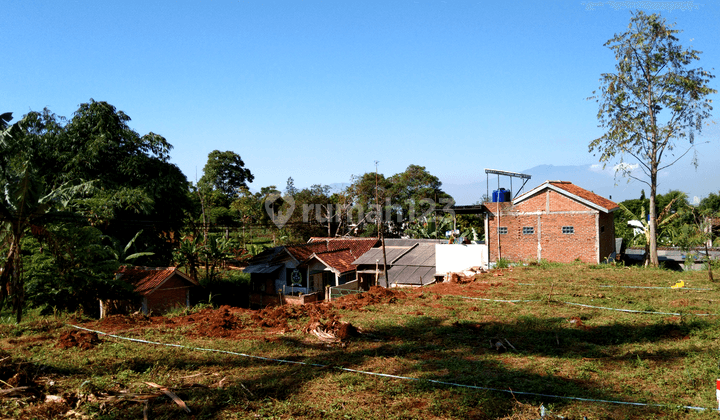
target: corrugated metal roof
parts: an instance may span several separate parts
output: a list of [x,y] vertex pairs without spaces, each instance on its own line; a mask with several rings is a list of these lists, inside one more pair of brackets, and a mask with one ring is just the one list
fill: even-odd
[[426,243],[430,244],[441,243],[447,243],[448,239],[431,239],[425,238],[415,239],[393,238],[386,238],[385,241],[386,246],[412,246],[416,244]]
[[[356,265],[365,264],[375,264],[377,260],[382,264],[384,260],[381,247],[371,249],[352,263]],[[409,250],[413,246],[386,246],[386,257],[388,261],[388,264]]]
[[393,266],[388,271],[388,276],[391,286],[395,284],[400,285],[409,285],[420,286],[432,283],[435,279],[435,267],[417,266]]
[[269,274],[274,272],[282,267],[282,265],[253,265],[244,267],[243,272],[247,273],[256,274]]
[[[432,283],[435,279],[435,245],[443,242],[433,241],[427,241],[419,242],[416,240],[406,240],[413,246],[386,246],[386,251],[388,263],[388,276],[390,284],[419,286]],[[359,265],[374,266],[378,259],[382,266],[382,248],[374,248],[353,263]],[[381,285],[388,287],[386,283]]]
[[421,243],[401,257],[396,261],[393,262],[393,266],[403,265],[414,266],[422,266],[435,267],[435,244]]

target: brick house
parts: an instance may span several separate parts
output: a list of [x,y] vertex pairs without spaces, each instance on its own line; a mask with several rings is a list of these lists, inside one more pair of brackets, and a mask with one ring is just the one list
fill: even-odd
[[117,278],[131,284],[137,297],[136,301],[126,301],[108,300],[100,302],[100,318],[115,313],[125,313],[139,311],[146,315],[153,313],[159,314],[177,307],[186,308],[190,307],[191,291],[200,287],[197,282],[175,267],[121,267],[116,274]]
[[541,185],[509,202],[487,202],[483,204],[485,215],[486,244],[488,245],[489,261],[496,261],[500,257],[513,261],[538,260],[543,259],[555,262],[571,262],[577,260],[589,263],[598,263],[614,257],[615,248],[614,213],[619,207],[616,203],[566,181],[547,181]]

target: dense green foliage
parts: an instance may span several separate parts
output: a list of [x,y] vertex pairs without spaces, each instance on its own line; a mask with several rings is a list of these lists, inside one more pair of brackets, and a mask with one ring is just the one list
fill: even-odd
[[[674,232],[681,226],[691,221],[688,212],[691,208],[687,200],[687,195],[679,191],[670,191],[666,194],[657,195],[655,212],[658,216],[658,246],[674,246]],[[647,231],[647,220],[649,213],[650,199],[642,198],[621,201],[621,210],[616,211],[614,216],[615,222],[615,236],[623,239],[626,246],[644,247],[648,244],[646,232],[635,234],[635,228],[627,224],[631,221],[637,221],[643,224],[643,228]]]
[[[69,120],[49,111],[31,112],[3,131],[0,140],[0,183],[6,193],[0,206],[0,218],[11,238],[0,285],[1,295],[12,294],[19,318],[25,295],[35,305],[73,310],[81,308],[92,313],[100,296],[122,290],[124,285],[114,285],[114,272],[123,258],[116,252],[119,244],[132,244],[122,249],[126,257],[133,255],[149,265],[167,265],[171,262],[173,244],[169,239],[183,228],[190,205],[187,180],[178,167],[168,161],[172,147],[162,136],[152,133],[141,136],[128,126],[129,117],[108,103],[92,101],[81,105]],[[27,291],[23,283],[23,270],[29,279]],[[22,250],[25,245],[32,253],[27,256]],[[143,250],[140,255],[133,247]]]

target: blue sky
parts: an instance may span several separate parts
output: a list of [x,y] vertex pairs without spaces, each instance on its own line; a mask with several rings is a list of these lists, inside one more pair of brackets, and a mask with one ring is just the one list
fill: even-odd
[[[680,42],[703,52],[699,66],[720,72],[720,45],[717,41],[720,3],[625,1],[482,2],[421,0],[375,1],[238,1],[109,2],[85,1],[3,1],[0,32],[4,45],[0,62],[0,112],[12,111],[16,117],[46,107],[59,115],[70,117],[80,104],[91,99],[110,102],[132,118],[130,126],[141,134],[151,131],[165,136],[174,147],[171,160],[192,180],[200,176],[209,152],[215,149],[236,151],[256,177],[251,189],[272,185],[284,188],[287,178],[293,176],[296,186],[350,182],[352,176],[374,171],[377,159],[380,172],[390,175],[403,171],[410,163],[424,166],[447,186],[485,182],[484,167],[518,172],[541,165],[590,165],[598,162],[588,151],[588,143],[603,134],[597,126],[597,104],[586,99],[599,85],[600,74],[614,70],[614,58],[604,42],[626,29],[635,5],[649,13],[658,12],[681,29]],[[720,189],[720,180],[696,175],[688,157],[668,170],[669,179],[682,179],[689,195],[704,196]],[[712,142],[698,146],[700,167],[717,168],[720,163],[720,130],[713,125],[701,139]],[[596,170],[599,184],[615,185],[612,174]],[[626,188],[615,199],[635,198],[642,187]],[[466,194],[478,198],[485,190]],[[532,187],[545,180],[531,180]]]

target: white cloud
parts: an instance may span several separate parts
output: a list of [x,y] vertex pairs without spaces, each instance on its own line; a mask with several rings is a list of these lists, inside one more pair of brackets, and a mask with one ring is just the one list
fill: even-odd
[[631,172],[636,169],[639,168],[639,164],[631,164],[623,162],[614,166],[614,171],[627,172]]

